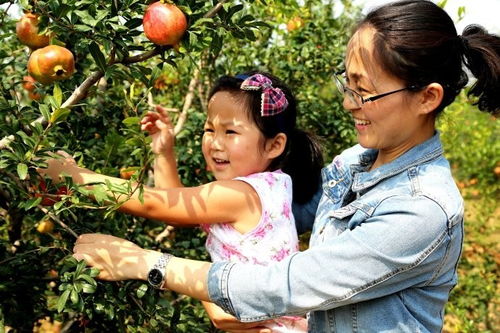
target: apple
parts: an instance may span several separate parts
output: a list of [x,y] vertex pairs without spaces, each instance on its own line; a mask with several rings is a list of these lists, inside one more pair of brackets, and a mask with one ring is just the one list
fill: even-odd
[[75,72],[75,67],[73,54],[66,48],[56,45],[50,45],[43,48],[35,50],[31,55],[28,61],[28,72],[35,80],[45,85],[53,83],[55,81],[67,79]]
[[172,4],[163,3],[159,1],[148,6],[143,17],[143,27],[146,37],[152,42],[158,45],[168,45],[173,46],[179,43],[187,28],[187,19],[183,12],[176,6]]
[[21,43],[28,46],[32,49],[40,48],[49,45],[50,37],[49,35],[42,35],[38,33],[38,15],[31,13],[26,13],[16,24],[16,34]]

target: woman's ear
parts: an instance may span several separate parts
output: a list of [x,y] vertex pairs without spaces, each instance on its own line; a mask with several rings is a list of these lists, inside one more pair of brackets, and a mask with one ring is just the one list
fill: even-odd
[[420,109],[422,114],[426,114],[431,113],[441,104],[444,94],[444,90],[441,84],[437,83],[432,83],[427,85],[422,92],[420,102]]
[[267,140],[266,145],[266,153],[268,158],[273,159],[281,155],[286,147],[287,137],[284,133],[278,133],[274,138],[270,139]]

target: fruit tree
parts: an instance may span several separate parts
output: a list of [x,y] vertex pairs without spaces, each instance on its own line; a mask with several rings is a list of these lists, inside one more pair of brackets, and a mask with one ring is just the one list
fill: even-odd
[[[208,260],[204,247],[204,233],[198,229],[176,229],[159,222],[126,215],[117,211],[120,204],[107,195],[107,184],[99,185],[91,192],[68,181],[57,186],[39,176],[35,169],[44,166],[44,157],[62,149],[72,154],[79,164],[108,175],[131,179],[129,185],[111,190],[126,194],[141,190],[141,184],[152,185],[152,155],[149,148],[150,139],[139,129],[139,118],[158,103],[170,110],[175,127],[179,172],[185,185],[195,185],[211,179],[204,168],[200,145],[208,92],[213,81],[222,74],[235,74],[256,68],[276,74],[293,87],[300,102],[300,125],[324,138],[326,160],[354,142],[352,129],[335,91],[330,75],[342,66],[344,47],[359,10],[348,1],[284,0],[224,1],[181,0],[158,3],[134,0],[110,1],[80,0],[1,0],[0,5],[0,74],[0,331],[9,326],[13,332],[52,330],[110,332],[200,332],[215,331],[198,302],[168,291],[160,293],[140,281],[102,282],[94,279],[97,273],[72,259],[71,252],[76,235],[89,232],[108,233],[127,238],[144,247],[171,252],[175,255]],[[288,30],[287,23],[299,16],[301,24]]]

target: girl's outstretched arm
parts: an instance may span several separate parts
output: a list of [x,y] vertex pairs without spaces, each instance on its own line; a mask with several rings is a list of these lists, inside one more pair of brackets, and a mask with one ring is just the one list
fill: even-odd
[[[218,181],[195,187],[159,189],[144,186],[143,202],[140,201],[138,191],[134,192],[130,198],[125,195],[116,195],[118,201],[124,200],[120,210],[137,216],[185,225],[190,225],[204,223],[234,223],[234,227],[241,232],[249,231],[257,224],[261,216],[261,205],[258,195],[250,185],[244,182],[228,180],[230,181]],[[127,181],[122,179],[99,174],[88,169],[79,167],[69,155],[63,154],[64,158],[55,158],[47,161],[48,165],[47,169],[40,169],[39,173],[47,175],[57,182],[61,180],[64,174],[71,177],[76,184],[88,184],[109,182],[116,185],[124,185]]]

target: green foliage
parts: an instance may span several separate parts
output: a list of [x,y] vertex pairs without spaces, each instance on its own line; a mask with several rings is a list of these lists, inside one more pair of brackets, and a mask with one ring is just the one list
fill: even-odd
[[[45,178],[47,194],[39,194],[41,178],[35,168],[44,167],[43,157],[61,149],[71,153],[80,165],[117,178],[122,167],[131,167],[137,171],[131,180],[152,186],[150,140],[139,128],[139,119],[157,103],[176,111],[171,113],[173,123],[178,124],[186,117],[176,137],[179,169],[184,185],[195,185],[211,180],[204,167],[200,146],[208,93],[212,83],[221,74],[234,74],[255,68],[271,72],[291,85],[299,100],[301,126],[325,138],[325,155],[328,159],[355,141],[348,113],[343,111],[329,75],[341,66],[346,42],[357,11],[348,1],[343,1],[347,12],[334,18],[335,1],[228,1],[222,6],[217,6],[217,1],[181,0],[175,2],[188,16],[189,28],[177,48],[154,46],[142,33],[142,16],[147,5],[144,1],[38,0],[10,0],[0,8],[0,34],[3,44],[0,50],[0,263],[0,328],[19,332],[63,325],[70,331],[109,332],[206,332],[215,331],[199,302],[168,291],[161,293],[138,281],[114,283],[95,280],[96,273],[70,258],[75,235],[91,232],[101,232],[127,238],[143,247],[165,251],[184,257],[208,260],[204,245],[205,234],[199,229],[166,229],[163,223],[122,214],[116,210],[120,204],[105,191],[111,187],[115,193],[130,194],[143,188],[129,183],[119,187],[100,183],[92,193],[66,179],[67,194],[56,196],[57,187]],[[40,30],[53,33],[52,43],[67,47],[75,55],[76,71],[72,78],[48,85],[37,84],[35,91],[44,96],[40,101],[31,100],[22,86],[30,51],[15,38],[15,6],[40,14]],[[305,25],[293,31],[286,30],[286,23],[295,16],[301,16]],[[52,232],[40,233],[36,229],[40,222],[48,218],[56,225]],[[42,206],[44,195],[58,200],[53,206]]]

